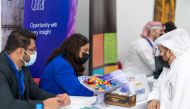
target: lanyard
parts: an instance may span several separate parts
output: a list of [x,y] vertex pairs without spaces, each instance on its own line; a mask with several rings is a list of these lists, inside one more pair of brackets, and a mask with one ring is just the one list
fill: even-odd
[[153,44],[151,42],[148,38],[143,37],[145,40],[146,38],[146,40],[153,49]]

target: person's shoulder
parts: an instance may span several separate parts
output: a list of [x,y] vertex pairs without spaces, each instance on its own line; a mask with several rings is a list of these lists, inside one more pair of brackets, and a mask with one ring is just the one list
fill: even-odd
[[142,41],[142,38],[138,38],[136,39],[131,41],[130,46],[133,46],[137,44]]
[[137,42],[140,43],[145,43],[146,41],[146,39],[141,37],[137,39]]
[[134,43],[137,48],[137,49],[142,48],[146,48],[148,44],[148,43],[145,38],[140,38],[142,37],[138,38],[135,42],[136,43]]
[[60,55],[56,57],[47,65],[50,66],[55,66],[53,67],[57,66],[55,67],[64,66],[70,67],[68,66],[70,66],[69,62],[62,56]]
[[4,53],[2,51],[0,54],[0,67],[1,65],[0,70],[3,71],[1,70],[6,71],[9,67],[7,61],[6,63],[6,58]]
[[4,58],[4,53],[2,52],[0,52],[0,63],[3,63],[5,56]]
[[62,63],[67,63],[65,59],[64,60],[63,56],[60,55],[56,57],[49,63],[55,63],[53,64]]
[[3,75],[9,78],[9,77],[13,74],[9,72],[11,71],[9,66],[7,62],[6,63],[6,58],[4,52],[1,52],[0,55],[0,75]]
[[74,72],[72,65],[70,65],[70,63],[62,56],[58,56],[56,57],[47,65],[45,69],[47,70],[45,71],[49,71],[48,72],[53,69],[55,69],[53,70],[57,73],[63,73],[69,71],[73,71]]
[[145,39],[140,37],[141,38],[134,39],[136,40],[131,41],[130,45],[140,45],[138,44],[143,43],[147,41]]

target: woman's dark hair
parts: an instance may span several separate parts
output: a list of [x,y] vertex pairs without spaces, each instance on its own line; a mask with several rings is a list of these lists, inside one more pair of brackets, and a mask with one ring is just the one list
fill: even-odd
[[64,41],[60,47],[54,51],[50,57],[48,59],[46,64],[47,64],[53,60],[53,59],[59,55],[62,55],[64,59],[65,59],[71,64],[75,71],[77,75],[77,76],[81,76],[83,73],[85,69],[84,66],[76,61],[79,57],[80,48],[85,45],[89,43],[88,39],[84,36],[81,34],[76,33],[76,34],[71,35],[71,36],[64,40]]

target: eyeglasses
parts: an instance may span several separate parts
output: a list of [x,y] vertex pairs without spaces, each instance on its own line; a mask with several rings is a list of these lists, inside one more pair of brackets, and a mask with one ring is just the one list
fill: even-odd
[[37,51],[37,48],[32,49],[28,48],[27,51],[28,49],[31,53],[35,53],[33,52]]

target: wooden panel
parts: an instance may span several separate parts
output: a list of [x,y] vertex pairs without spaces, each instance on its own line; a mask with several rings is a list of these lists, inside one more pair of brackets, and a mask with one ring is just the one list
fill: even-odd
[[154,19],[155,21],[159,21],[163,23],[170,21],[174,22],[175,18],[175,14],[176,0],[155,0],[155,4],[154,15]]

